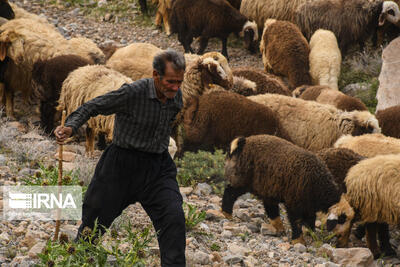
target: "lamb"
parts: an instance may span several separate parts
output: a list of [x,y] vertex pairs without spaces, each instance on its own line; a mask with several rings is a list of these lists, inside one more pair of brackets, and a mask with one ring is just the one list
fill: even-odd
[[346,193],[346,186],[344,181],[346,177],[348,170],[362,160],[366,158],[362,156],[349,149],[345,148],[328,148],[320,151],[315,154],[326,164],[326,165],[333,176],[340,189],[342,193]]
[[291,94],[289,90],[285,84],[277,77],[269,74],[264,73],[263,71],[255,68],[249,67],[240,67],[232,69],[232,74],[238,78],[244,78],[256,83],[256,87],[252,90],[242,91],[238,90],[234,92],[247,96],[259,94],[270,93],[274,93],[283,95],[290,96]]
[[268,19],[265,24],[260,45],[260,49],[265,70],[272,73],[288,77],[289,82],[289,86],[292,90],[298,86],[311,84],[311,78],[309,72],[309,53],[310,51],[308,43],[297,27],[297,26],[292,23],[285,21],[278,21],[274,19]]
[[280,128],[280,124],[275,114],[268,108],[260,104],[254,103],[243,96],[222,89],[218,91],[214,89],[200,96],[191,98],[184,107],[176,121],[176,129],[173,137],[177,143],[179,155],[183,155],[183,151],[195,151],[199,149],[212,151],[215,147],[227,150],[230,142],[237,136],[248,136],[258,134],[268,134],[282,136],[286,137]]
[[249,20],[225,0],[175,0],[172,9],[170,20],[171,32],[178,33],[178,39],[183,46],[186,53],[190,52],[194,53],[191,44],[194,37],[200,37],[200,46],[197,54],[202,54],[205,50],[207,46],[209,38],[218,37],[222,42],[222,54],[228,59],[227,46],[227,39],[230,33],[235,32],[240,32],[244,38],[246,48],[253,52],[255,51],[255,46],[258,39],[258,32],[257,25]]
[[309,0],[306,0],[249,0],[242,0],[240,8],[241,13],[257,23],[258,28],[261,30],[263,29],[265,21],[272,18],[272,19],[283,20],[295,23],[295,12],[298,6]]
[[400,140],[395,138],[385,136],[382,134],[364,134],[366,135],[356,136],[344,135],[335,142],[334,147],[339,148],[346,148],[350,149],[359,154],[366,157],[374,157],[378,155],[393,154],[400,154]]
[[400,205],[398,196],[400,191],[400,172],[398,167],[400,164],[400,155],[382,155],[367,159],[361,161],[350,169],[345,179],[347,191],[345,198],[353,209],[358,212],[354,218],[342,215],[343,207],[338,205],[337,209],[330,211],[327,222],[327,229],[335,232],[338,237],[338,242],[340,246],[346,246],[352,225],[357,219],[363,223],[366,223],[366,237],[368,247],[376,258],[380,255],[379,249],[377,244],[376,235],[378,229],[378,236],[380,240],[380,247],[385,256],[390,255],[396,255],[396,253],[389,243],[389,237],[388,224],[398,225],[400,222]]
[[355,97],[349,96],[337,90],[332,89],[327,86],[300,86],[293,91],[293,97],[300,98],[304,100],[312,100],[324,104],[329,104],[334,106],[338,109],[345,111],[352,111],[356,110],[363,111],[367,111],[368,109],[364,103],[359,99]]
[[[70,73],[63,83],[57,109],[61,111],[65,109],[68,116],[71,113],[84,103],[96,97],[111,91],[119,89],[124,83],[133,83],[131,79],[116,71],[108,68],[102,65],[88,65],[77,69]],[[92,155],[94,150],[94,139],[97,134],[102,133],[106,135],[107,140],[112,140],[114,124],[114,115],[108,116],[99,115],[99,116],[90,118],[87,123],[88,125],[86,131],[86,152],[90,155]]]
[[310,65],[310,73],[313,85],[324,85],[328,86],[333,89],[338,90],[338,78],[340,74],[341,62],[341,53],[338,46],[337,40],[333,32],[327,30],[319,29],[311,36],[311,38],[309,43],[310,47],[309,61]]
[[[70,54],[79,55],[93,62],[104,62],[104,55],[93,42],[85,38],[74,38],[68,41],[52,26],[47,23],[42,23],[36,20],[28,19],[13,19],[0,26],[0,64],[5,65],[1,68],[6,71],[1,82],[0,86],[4,88],[3,93],[7,117],[13,117],[13,93],[18,90],[22,91],[25,98],[31,95],[32,91],[31,84],[31,73],[33,65],[36,61],[49,59],[56,56]],[[7,61],[2,61],[7,57]]]
[[42,61],[38,61],[34,64],[32,72],[32,78],[35,83],[37,88],[36,91],[38,94],[41,102],[40,105],[40,114],[41,126],[47,134],[51,134],[54,127],[54,118],[56,111],[57,101],[59,98],[63,81],[65,80],[70,72],[80,67],[91,64],[91,62],[81,57],[74,55],[64,55],[62,56],[58,56],[48,60]]
[[308,150],[316,152],[322,149],[332,147],[336,140],[341,136],[345,134],[360,135],[365,133],[380,132],[378,122],[374,116],[366,111],[358,111],[346,112],[339,110],[332,106],[275,94],[262,94],[264,95],[249,96],[248,98],[255,102],[263,104],[272,109],[278,117],[284,129],[293,143]]
[[358,43],[362,49],[366,39],[376,32],[378,25],[382,25],[387,20],[392,23],[397,23],[400,17],[400,13],[398,5],[391,1],[387,1],[379,0],[375,1],[353,0],[317,0],[306,2],[297,8],[296,12],[296,23],[308,40],[314,32],[321,28],[332,31],[338,39],[340,49],[343,55],[345,55],[349,46],[354,43]]
[[400,106],[394,106],[383,110],[379,110],[375,115],[379,122],[379,124],[382,130],[382,134],[386,135],[391,137],[400,138],[400,123],[399,125],[400,119]]
[[339,205],[348,207],[348,217],[352,216],[354,212],[343,197],[331,174],[324,163],[314,154],[278,137],[266,135],[257,135],[245,138],[241,137],[232,141],[225,163],[225,177],[230,183],[225,189],[222,202],[222,211],[229,216],[232,212],[233,205],[237,197],[249,191],[263,200],[265,210],[273,225],[279,233],[284,233],[284,228],[279,215],[279,202],[284,203],[292,230],[292,243],[305,243],[302,235],[301,226],[303,224],[315,230],[316,211],[327,212],[332,206]]

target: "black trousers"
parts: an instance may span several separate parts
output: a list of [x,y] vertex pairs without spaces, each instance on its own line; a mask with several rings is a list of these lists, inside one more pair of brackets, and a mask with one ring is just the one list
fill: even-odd
[[185,232],[185,220],[182,205],[182,199],[176,179],[176,167],[167,150],[161,154],[149,153],[122,148],[112,144],[103,153],[96,167],[95,173],[87,190],[82,207],[82,223],[78,231],[78,239],[81,235],[82,231],[86,226],[93,229],[96,218],[99,224],[108,228],[116,217],[129,205],[139,201],[152,221],[156,231],[160,249],[162,266],[185,266],[185,247],[186,243]]

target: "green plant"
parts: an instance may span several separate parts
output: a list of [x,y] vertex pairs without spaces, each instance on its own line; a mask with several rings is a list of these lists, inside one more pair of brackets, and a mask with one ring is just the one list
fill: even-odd
[[205,220],[206,215],[205,211],[198,211],[196,206],[192,205],[188,203],[184,202],[183,204],[183,208],[185,213],[185,220],[186,230],[189,231],[193,229],[201,222]]
[[320,229],[315,229],[317,230],[313,231],[309,228],[308,227],[306,232],[313,240],[315,248],[316,247],[321,247],[323,243],[327,243],[328,242],[334,237],[335,237],[335,233],[329,233],[326,229],[325,224],[321,224]]
[[221,248],[219,244],[215,243],[213,243],[210,247],[211,251],[220,251]]
[[177,177],[178,183],[182,186],[192,186],[200,182],[215,183],[213,184],[219,183],[224,181],[224,167],[225,155],[222,150],[217,150],[213,153],[204,151],[200,151],[197,153],[189,152],[185,152],[182,158],[176,160],[176,164],[178,168],[178,172]]
[[247,242],[248,241],[250,237],[250,233],[247,231],[243,233],[240,233],[239,235],[241,238],[243,242]]
[[[98,226],[96,222],[93,231],[84,230],[84,234],[87,239],[82,238],[76,242],[67,242],[53,241],[49,240],[46,245],[44,252],[38,255],[41,262],[38,266],[127,266],[145,266],[146,263],[144,259],[146,255],[146,250],[155,235],[150,234],[151,224],[142,231],[132,231],[132,226],[130,223],[125,225],[123,235],[105,242],[104,236],[98,236]],[[113,257],[115,262],[111,264],[107,262],[108,257]],[[122,250],[120,244],[129,244],[129,246]],[[107,233],[110,233],[108,229]]]

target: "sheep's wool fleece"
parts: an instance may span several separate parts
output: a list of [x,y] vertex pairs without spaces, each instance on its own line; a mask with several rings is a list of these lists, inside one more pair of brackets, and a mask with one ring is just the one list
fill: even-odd
[[366,157],[373,157],[378,155],[393,154],[400,154],[400,140],[396,138],[385,136],[382,134],[376,133],[374,134],[366,134],[359,136],[344,135],[336,141],[334,146],[338,148],[346,148],[350,149],[359,154]]
[[389,224],[400,224],[400,155],[382,155],[362,161],[350,169],[345,180],[347,189],[346,198],[351,206],[360,213],[361,221],[366,222],[385,222]]
[[312,80],[313,84],[318,85],[324,85],[328,86],[333,89],[338,90],[338,79],[340,72],[342,56],[335,36],[331,31],[319,29],[312,36],[310,40],[310,52],[309,56],[310,68],[310,73]]
[[[70,74],[64,82],[62,88],[59,100],[58,110],[66,110],[67,115],[71,113],[81,105],[86,102],[96,97],[118,89],[125,83],[132,83],[131,79],[116,71],[101,65],[91,65],[79,68],[72,72]],[[108,133],[110,139],[112,135],[114,120],[114,116],[100,116],[89,119],[88,123],[89,127],[97,131],[97,130]]]
[[250,96],[249,99],[258,103],[264,104],[276,112],[284,129],[286,130],[290,138],[295,144],[307,149],[315,152],[321,149],[331,147],[334,143],[342,134],[339,130],[338,121],[337,109],[332,106],[320,104],[312,101],[308,101],[274,94],[264,94],[262,95]]

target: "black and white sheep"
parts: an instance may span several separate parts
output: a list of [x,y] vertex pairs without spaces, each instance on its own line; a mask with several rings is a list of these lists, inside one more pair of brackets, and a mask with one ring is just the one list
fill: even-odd
[[362,48],[366,40],[376,32],[378,25],[382,25],[386,20],[392,23],[397,23],[400,18],[400,13],[398,5],[392,1],[387,1],[379,0],[375,1],[355,0],[316,0],[303,3],[296,11],[296,23],[308,40],[314,32],[320,28],[332,31],[338,40],[342,55],[345,55],[348,47],[352,44],[358,43]]
[[244,38],[246,48],[254,52],[258,38],[258,32],[257,25],[249,20],[236,9],[229,4],[226,0],[176,0],[173,4],[170,19],[171,33],[178,33],[178,39],[183,46],[186,53],[190,52],[194,53],[191,44],[194,37],[200,37],[200,45],[198,53],[202,54],[207,46],[209,38],[218,37],[222,42],[222,54],[228,58],[227,45],[227,39],[230,33],[235,32],[240,32]]
[[[241,137],[232,141],[225,165],[225,176],[230,183],[225,189],[222,202],[222,211],[228,215],[232,213],[234,203],[238,197],[249,191],[263,200],[265,210],[273,225],[279,233],[284,233],[284,228],[279,215],[279,203],[284,203],[292,230],[292,243],[304,242],[302,235],[301,225],[304,224],[314,230],[317,211],[327,212],[334,205],[349,206],[341,195],[341,191],[324,163],[314,154],[278,137],[266,135],[258,135],[245,138]],[[350,206],[348,210],[350,217],[353,212]]]

